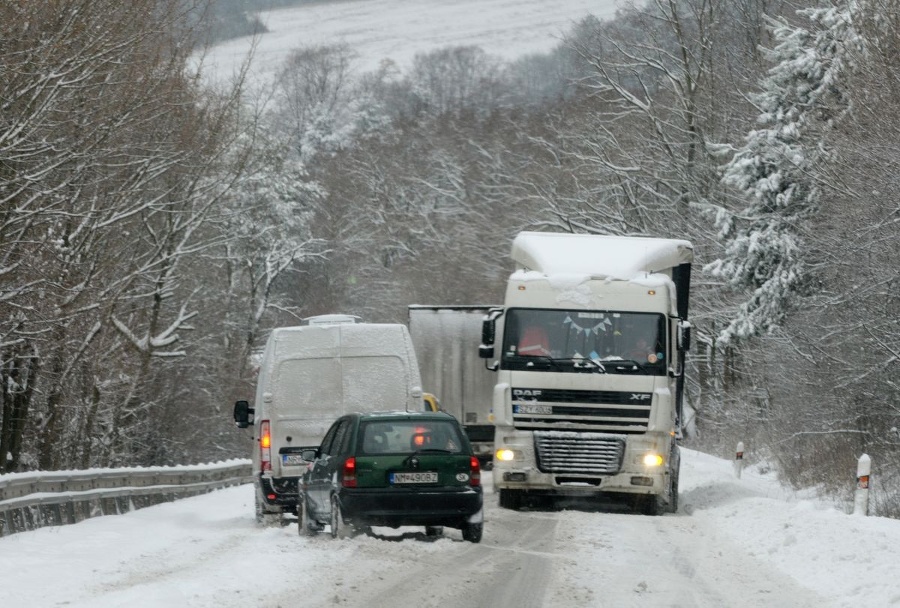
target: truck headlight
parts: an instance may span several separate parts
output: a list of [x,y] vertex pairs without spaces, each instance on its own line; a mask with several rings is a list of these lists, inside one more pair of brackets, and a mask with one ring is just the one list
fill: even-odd
[[515,453],[513,450],[506,448],[501,448],[496,451],[495,455],[498,461],[509,462],[515,460]]
[[642,461],[645,466],[651,467],[655,467],[663,465],[664,460],[663,456],[652,452],[644,455]]

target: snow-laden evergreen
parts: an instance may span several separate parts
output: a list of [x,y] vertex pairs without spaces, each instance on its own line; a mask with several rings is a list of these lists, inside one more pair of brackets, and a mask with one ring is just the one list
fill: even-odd
[[846,7],[800,11],[811,22],[809,27],[792,26],[783,20],[770,22],[777,43],[767,56],[774,64],[754,100],[760,110],[758,121],[762,128],[751,131],[724,170],[723,181],[741,194],[747,206],[734,212],[719,208],[716,220],[719,236],[726,242],[725,256],[705,266],[708,272],[725,280],[731,288],[753,290],[730,323],[719,335],[720,342],[743,339],[769,331],[781,322],[802,293],[809,277],[804,234],[811,216],[816,213],[818,196],[816,166],[828,153],[820,137],[849,108],[842,90],[842,78],[853,67],[847,49],[862,50],[863,42],[854,28],[854,18],[859,9],[856,2],[850,2]]

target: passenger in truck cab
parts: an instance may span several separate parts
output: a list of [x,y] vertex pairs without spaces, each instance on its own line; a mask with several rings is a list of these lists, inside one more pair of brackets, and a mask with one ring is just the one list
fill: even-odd
[[550,346],[548,336],[545,328],[538,326],[526,327],[522,334],[517,347],[517,354],[521,356],[551,356]]
[[634,340],[632,345],[622,356],[623,359],[635,361],[639,363],[656,363],[658,360],[655,349],[655,345],[652,344],[650,340],[643,336],[639,336]]

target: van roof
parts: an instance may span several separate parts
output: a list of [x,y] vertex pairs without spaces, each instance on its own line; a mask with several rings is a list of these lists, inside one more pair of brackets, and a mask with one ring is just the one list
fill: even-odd
[[354,315],[342,314],[324,314],[303,319],[304,325],[319,325],[342,324],[348,324],[357,323],[360,321],[360,317]]

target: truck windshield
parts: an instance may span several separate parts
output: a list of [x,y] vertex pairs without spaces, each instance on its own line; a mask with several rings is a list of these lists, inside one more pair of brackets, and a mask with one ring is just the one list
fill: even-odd
[[501,368],[514,370],[619,373],[632,373],[656,375],[666,374],[666,327],[664,315],[654,313],[514,308],[507,311],[502,346]]

